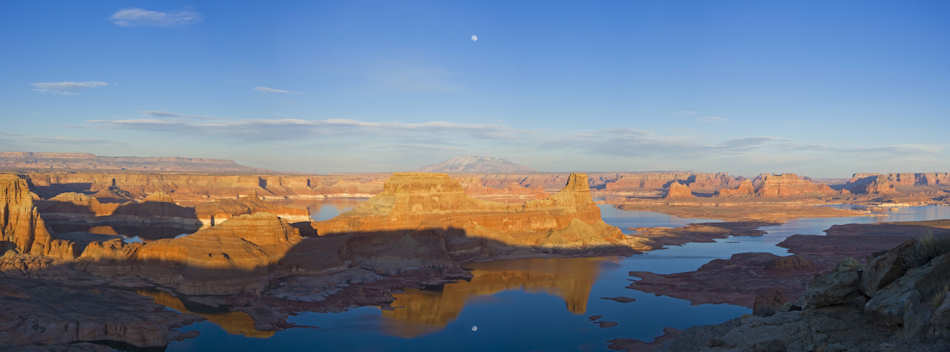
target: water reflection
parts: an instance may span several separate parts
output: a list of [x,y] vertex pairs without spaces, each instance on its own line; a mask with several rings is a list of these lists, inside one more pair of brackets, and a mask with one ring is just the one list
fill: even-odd
[[352,209],[358,204],[364,200],[361,199],[335,199],[333,200],[329,200],[311,203],[306,206],[310,211],[310,216],[313,221],[322,221],[331,219],[339,215]]
[[197,307],[192,303],[190,308],[180,299],[165,292],[144,290],[140,290],[136,292],[141,296],[151,297],[156,303],[182,313],[198,315],[206,319],[231,334],[255,338],[268,338],[274,335],[275,331],[264,331],[256,329],[253,318],[244,312],[222,310],[209,307]]
[[[234,326],[220,325],[219,320],[198,323],[184,329],[201,331],[197,338],[169,344],[168,350],[264,350],[297,349],[301,346],[337,350],[440,351],[606,350],[607,340],[618,337],[636,338],[648,341],[662,334],[665,327],[683,329],[699,325],[716,324],[751,312],[748,308],[731,305],[693,305],[685,300],[651,294],[625,288],[631,279],[629,271],[668,273],[691,271],[715,258],[727,258],[735,253],[761,251],[784,255],[788,251],[775,245],[791,234],[818,234],[834,224],[924,220],[950,218],[950,207],[929,206],[905,208],[875,216],[791,220],[785,224],[763,228],[769,233],[760,237],[732,237],[709,243],[691,243],[620,259],[591,258],[531,259],[472,264],[473,280],[445,284],[440,290],[410,290],[395,294],[392,311],[375,307],[361,307],[338,313],[303,313],[289,319],[292,323],[319,326],[319,329],[291,329],[280,331],[266,340],[234,335]],[[649,212],[626,212],[605,204],[601,209],[606,222],[618,227],[677,226],[710,220],[681,218]],[[590,323],[586,315],[604,315],[604,320],[620,322],[618,327],[604,329]],[[636,302],[620,303],[599,298],[618,296],[633,297]]]
[[683,218],[671,215],[661,213],[646,211],[628,211],[619,209],[612,205],[606,204],[598,204],[602,217],[605,222],[621,229],[624,233],[631,234],[636,232],[630,228],[647,227],[679,227],[687,225],[691,223],[708,222],[720,222],[720,220],[713,219],[693,218]]
[[395,336],[411,338],[440,330],[456,319],[469,300],[481,296],[489,296],[506,290],[520,290],[532,293],[545,293],[559,297],[564,301],[567,311],[580,315],[586,312],[588,299],[601,265],[605,258],[568,258],[566,259],[523,259],[474,264],[470,267],[473,277],[470,281],[462,281],[446,284],[438,290],[422,290],[414,289],[396,294],[391,310],[384,310],[382,314],[385,333]]

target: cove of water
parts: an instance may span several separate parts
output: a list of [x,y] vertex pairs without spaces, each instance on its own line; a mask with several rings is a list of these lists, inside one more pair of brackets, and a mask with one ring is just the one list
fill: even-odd
[[[338,313],[303,313],[289,319],[293,323],[319,327],[282,330],[267,338],[256,338],[230,334],[211,322],[200,322],[181,329],[200,331],[199,337],[168,345],[170,351],[218,349],[239,350],[274,350],[321,349],[364,351],[485,351],[564,350],[607,351],[607,340],[622,337],[650,341],[661,334],[664,327],[682,329],[698,325],[716,324],[751,312],[748,308],[725,304],[692,305],[687,301],[625,288],[631,280],[628,271],[646,271],[661,273],[692,271],[711,260],[742,252],[768,252],[786,256],[788,251],[775,245],[791,234],[818,234],[835,224],[925,220],[950,218],[950,207],[929,206],[903,208],[877,216],[799,219],[775,226],[762,227],[768,234],[760,237],[730,237],[710,243],[691,243],[624,258],[564,258],[515,260],[472,264],[473,279],[445,285],[441,291],[410,290],[396,294],[392,311],[375,307],[361,307]],[[626,212],[601,204],[604,221],[624,229],[629,227],[678,226],[712,220],[683,218],[642,211]],[[617,327],[600,328],[587,318],[593,315],[602,315],[601,320],[619,322]],[[625,304],[600,298],[618,296],[633,297],[635,302]],[[314,215],[321,220],[340,209],[326,210],[326,204]]]

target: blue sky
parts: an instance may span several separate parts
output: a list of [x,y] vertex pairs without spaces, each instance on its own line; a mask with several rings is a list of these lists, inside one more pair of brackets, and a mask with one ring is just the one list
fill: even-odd
[[796,172],[818,177],[843,177],[857,171],[950,171],[950,1],[736,1],[498,2],[288,1],[240,4],[230,1],[55,2],[6,1],[0,3],[0,149],[11,151],[60,151],[118,155],[214,157],[277,170],[321,173],[410,170],[458,155],[495,155],[544,171],[624,171],[680,169],[752,175],[763,172]]

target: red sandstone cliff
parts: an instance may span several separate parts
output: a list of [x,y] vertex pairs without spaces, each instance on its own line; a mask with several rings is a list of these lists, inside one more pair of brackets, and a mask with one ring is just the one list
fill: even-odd
[[950,172],[934,172],[930,173],[893,173],[885,174],[863,173],[855,173],[849,181],[845,184],[845,188],[856,194],[891,194],[899,192],[898,188],[909,189],[914,187],[933,186],[946,186],[950,185]]
[[677,181],[673,181],[668,185],[666,194],[664,198],[670,200],[685,199],[689,199],[694,198],[690,185],[683,184]]
[[466,195],[461,185],[446,174],[412,173],[395,173],[385,185],[383,192],[350,211],[330,220],[314,223],[321,237],[330,234],[387,231],[413,231],[434,228],[456,228],[464,230],[467,236],[492,240],[509,246],[540,247],[566,249],[587,249],[613,246],[630,248],[636,246],[616,228],[608,225],[601,220],[599,208],[593,203],[585,174],[571,174],[564,189],[549,197],[520,204],[507,204],[474,199]]
[[651,172],[649,173],[618,173],[613,181],[605,180],[604,190],[608,192],[625,193],[636,193],[660,190],[672,182],[680,182],[688,185],[694,191],[708,193],[712,193],[720,189],[737,187],[744,178],[736,177],[723,173],[665,172]]
[[2,174],[0,178],[0,222],[0,250],[6,244],[7,249],[15,249],[18,253],[39,256],[51,256],[56,257],[71,256],[72,250],[68,243],[57,240],[52,240],[49,232],[38,210],[33,204],[33,196],[29,190],[27,182],[16,175]]
[[773,199],[791,199],[813,197],[819,197],[840,195],[841,193],[834,190],[826,184],[818,183],[806,177],[801,177],[795,174],[787,173],[785,174],[763,174],[750,181],[743,181],[736,189],[722,189],[716,194],[720,197],[729,197],[734,198],[749,197]]

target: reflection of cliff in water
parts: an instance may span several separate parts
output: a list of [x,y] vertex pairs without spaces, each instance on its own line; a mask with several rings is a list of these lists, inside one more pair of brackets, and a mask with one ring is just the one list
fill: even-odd
[[229,311],[212,307],[203,307],[193,303],[187,304],[180,299],[165,292],[157,291],[140,290],[136,292],[142,296],[151,297],[156,303],[186,314],[192,314],[200,316],[217,325],[230,334],[256,338],[268,338],[274,335],[275,331],[263,331],[255,328],[255,322],[253,318],[245,312],[235,311]]
[[549,259],[524,259],[471,264],[473,278],[469,281],[462,281],[446,284],[439,290],[424,290],[412,289],[393,294],[395,301],[391,304],[392,310],[385,310],[381,313],[384,320],[384,332],[390,335],[410,338],[438,331],[457,318],[459,314],[470,299],[480,296],[487,296],[509,290],[523,290],[534,293],[548,293],[564,299],[567,310],[575,314],[584,314],[591,289],[599,273],[600,265],[606,258],[553,258]]

